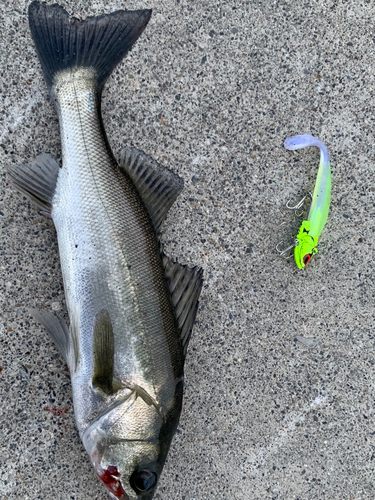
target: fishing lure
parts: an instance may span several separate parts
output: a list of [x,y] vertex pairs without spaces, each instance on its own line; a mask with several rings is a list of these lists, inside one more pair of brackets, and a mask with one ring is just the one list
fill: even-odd
[[[298,268],[302,269],[310,260],[313,255],[317,253],[317,243],[328,217],[331,195],[331,171],[329,157],[327,150],[323,143],[316,138],[310,135],[300,135],[287,138],[284,143],[284,147],[289,150],[295,150],[310,146],[316,146],[320,148],[320,162],[316,181],[309,212],[307,219],[303,221],[293,246],[279,253],[283,254],[294,247],[294,257]],[[294,207],[288,208],[298,208],[303,204],[301,203]]]

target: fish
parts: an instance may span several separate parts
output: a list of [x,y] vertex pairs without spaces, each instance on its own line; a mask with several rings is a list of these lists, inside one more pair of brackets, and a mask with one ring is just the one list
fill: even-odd
[[69,16],[64,7],[32,1],[28,11],[30,28],[47,86],[59,119],[62,151],[62,168],[49,154],[41,153],[28,163],[8,169],[12,184],[44,213],[52,218],[56,229],[70,327],[61,316],[48,311],[32,310],[32,314],[46,329],[64,358],[70,370],[75,418],[79,434],[97,475],[104,485],[110,499],[131,500],[153,498],[182,409],[185,359],[203,282],[203,269],[178,263],[165,255],[160,240],[160,228],[168,211],[183,188],[183,179],[133,146],[125,146],[117,162],[109,146],[101,115],[101,95],[105,81],[142,33],[151,17],[151,10],[119,11],[82,20]]
[[[284,147],[289,150],[295,150],[310,146],[315,146],[320,148],[320,161],[314,190],[312,196],[310,193],[311,203],[307,219],[303,221],[293,244],[284,250],[280,250],[276,247],[277,251],[283,256],[287,255],[290,250],[294,249],[294,257],[296,265],[299,269],[303,269],[310,261],[313,255],[318,252],[317,248],[318,240],[327,221],[331,199],[331,168],[328,151],[322,141],[309,134],[304,134],[290,137],[285,140]],[[294,207],[290,207],[287,203],[287,208],[300,209],[307,195]]]

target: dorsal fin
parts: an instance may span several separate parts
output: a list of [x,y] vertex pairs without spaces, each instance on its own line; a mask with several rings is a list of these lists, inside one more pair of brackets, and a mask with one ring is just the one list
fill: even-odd
[[172,205],[183,188],[183,180],[176,174],[167,168],[161,165],[143,152],[131,146],[127,146],[121,153],[120,166],[132,180],[136,188],[147,208],[154,224],[155,229],[159,230],[165,216]]
[[109,313],[106,309],[103,309],[95,316],[93,341],[93,367],[92,382],[93,386],[100,389],[106,394],[113,394],[113,388],[114,354],[114,338],[112,326]]
[[175,308],[175,312],[183,346],[183,352],[185,356],[193,325],[197,312],[199,303],[198,300],[203,283],[203,270],[196,266],[192,268],[172,261],[162,253],[163,263],[165,268],[165,272],[170,291],[173,304]]

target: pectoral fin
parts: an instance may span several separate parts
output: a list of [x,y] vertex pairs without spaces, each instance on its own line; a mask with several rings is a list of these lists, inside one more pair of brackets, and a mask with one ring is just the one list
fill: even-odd
[[104,309],[96,315],[94,325],[94,345],[93,347],[94,351],[92,383],[94,387],[101,389],[106,394],[112,394],[114,391],[113,381],[114,363],[114,336],[110,316],[107,310]]

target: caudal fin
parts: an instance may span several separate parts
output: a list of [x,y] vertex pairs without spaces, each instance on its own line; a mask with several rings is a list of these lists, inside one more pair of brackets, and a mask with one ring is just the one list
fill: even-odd
[[129,50],[144,30],[151,16],[151,10],[125,11],[121,10],[110,14],[87,18],[83,21],[70,17],[64,8],[57,4],[50,6],[33,0],[29,7],[29,24],[49,90],[52,86],[55,74],[63,70],[78,67],[90,67],[96,69],[98,81],[98,90],[100,91],[109,75]]

